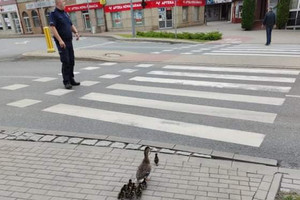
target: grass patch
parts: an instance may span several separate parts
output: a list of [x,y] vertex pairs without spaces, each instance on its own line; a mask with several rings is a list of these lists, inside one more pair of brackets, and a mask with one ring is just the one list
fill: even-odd
[[300,195],[294,192],[287,193],[285,192],[279,192],[276,197],[276,200],[300,200]]

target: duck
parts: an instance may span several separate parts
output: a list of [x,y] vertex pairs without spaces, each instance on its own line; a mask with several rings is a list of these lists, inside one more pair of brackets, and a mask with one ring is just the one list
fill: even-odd
[[151,170],[151,166],[149,158],[150,151],[151,153],[150,147],[147,146],[144,151],[144,158],[141,164],[140,164],[136,173],[136,178],[138,182],[140,182],[145,179],[150,175]]
[[159,158],[158,159],[158,154],[156,152],[155,155],[154,161],[156,165],[157,166],[158,166]]

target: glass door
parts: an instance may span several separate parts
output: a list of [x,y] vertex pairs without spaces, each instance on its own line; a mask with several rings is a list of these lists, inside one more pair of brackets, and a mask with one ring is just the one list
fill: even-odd
[[158,18],[159,22],[159,28],[161,29],[168,28],[172,28],[173,26],[173,22],[172,9],[171,7],[169,8],[158,8],[159,20]]
[[90,16],[88,12],[89,11],[83,11],[83,18],[85,26],[86,31],[87,30],[90,30],[91,29],[91,25]]

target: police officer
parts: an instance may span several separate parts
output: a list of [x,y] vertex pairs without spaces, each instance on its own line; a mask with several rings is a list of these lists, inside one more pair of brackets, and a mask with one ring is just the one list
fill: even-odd
[[64,11],[65,7],[65,0],[55,0],[56,6],[55,10],[50,14],[50,25],[58,51],[59,51],[60,59],[62,63],[62,72],[63,82],[66,89],[72,89],[72,86],[80,85],[80,83],[74,80],[74,68],[75,62],[73,46],[72,41],[72,32],[75,33],[76,40],[79,40],[79,36],[78,32],[76,28],[72,23],[70,19],[68,14]]

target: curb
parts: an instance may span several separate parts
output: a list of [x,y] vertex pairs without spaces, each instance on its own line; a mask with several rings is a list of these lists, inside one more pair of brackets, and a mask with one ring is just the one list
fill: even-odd
[[148,140],[144,140],[127,138],[113,136],[93,134],[86,133],[82,133],[59,131],[43,130],[35,129],[31,129],[16,127],[8,127],[0,126],[0,139],[9,140],[27,141],[36,142],[47,142],[64,143],[82,145],[97,146],[117,148],[123,149],[142,150],[147,146],[152,147],[152,151],[156,151],[161,153],[172,154],[204,158],[213,159],[219,159],[249,163],[262,165],[269,166],[278,166],[277,160],[271,159],[248,156],[234,153],[229,153],[225,152],[215,151],[211,149],[205,149],[174,144],[168,143],[162,143]]

